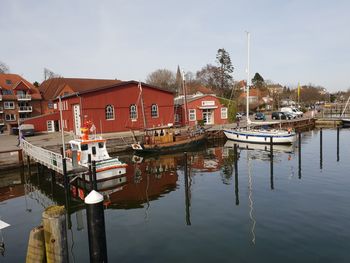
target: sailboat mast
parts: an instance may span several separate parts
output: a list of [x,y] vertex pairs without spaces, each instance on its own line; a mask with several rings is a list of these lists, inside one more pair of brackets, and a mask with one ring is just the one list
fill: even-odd
[[182,75],[183,79],[183,93],[184,99],[183,103],[184,102],[185,118],[185,126],[187,126],[188,122],[188,110],[187,105],[188,107],[187,102],[187,95],[185,81],[185,74],[184,70]]
[[141,103],[141,107],[143,118],[144,129],[148,128],[147,127],[147,124],[146,119],[144,105],[143,98],[143,94],[142,85],[140,81],[139,84],[140,95]]
[[245,32],[247,33],[247,73],[246,90],[246,116],[247,124],[247,128],[248,130],[250,125],[249,112],[249,89],[251,84],[250,81],[250,34],[249,32]]

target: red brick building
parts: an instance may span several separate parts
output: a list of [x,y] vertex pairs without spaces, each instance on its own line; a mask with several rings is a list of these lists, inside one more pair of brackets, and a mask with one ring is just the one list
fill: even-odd
[[[46,97],[48,113],[39,118],[32,119],[25,123],[31,123],[38,127],[43,128],[40,123],[46,122],[46,130],[50,131],[57,130],[60,125],[59,121],[58,106],[59,102],[57,97],[61,96],[62,106],[63,126],[65,131],[79,133],[81,126],[85,119],[91,120],[95,125],[97,133],[104,132],[102,133],[125,131],[132,129],[141,129],[160,125],[164,125],[174,122],[174,108],[173,93],[159,88],[142,83],[141,88],[139,87],[139,83],[135,81],[126,81],[114,80],[113,84],[103,86],[89,85],[87,81],[85,87],[79,86],[74,87],[65,83],[60,85],[60,90],[53,91],[48,88],[44,91],[43,87],[41,87],[43,94],[53,94]],[[58,86],[51,84],[51,89]],[[47,99],[51,97],[51,100]]]
[[186,124],[190,126],[196,125],[199,121],[203,121],[205,125],[224,124],[228,123],[228,111],[227,107],[221,104],[219,99],[213,94],[206,94],[198,93],[196,94],[187,96],[187,119],[185,113],[186,109],[184,96],[180,96],[175,99],[175,124],[181,126],[186,126]]
[[11,130],[11,128],[16,127],[22,122],[29,118],[43,114],[42,113],[41,103],[42,97],[38,88],[20,76],[16,74],[0,74],[0,129],[6,129]]

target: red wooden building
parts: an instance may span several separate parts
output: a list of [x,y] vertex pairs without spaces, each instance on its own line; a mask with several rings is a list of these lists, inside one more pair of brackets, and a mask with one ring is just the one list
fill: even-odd
[[[190,95],[186,96],[186,101],[183,95],[175,98],[175,124],[181,126],[186,126],[186,124],[190,126],[197,125],[199,120],[200,122],[202,119],[205,125],[213,125],[224,124],[228,123],[228,111],[227,107],[221,104],[219,99],[213,94],[206,94],[196,93],[198,94]],[[185,114],[187,110],[187,119]]]
[[[91,120],[95,125],[97,133],[103,132],[104,133],[134,130],[161,125],[165,125],[174,122],[174,108],[173,93],[153,86],[142,83],[141,85],[135,81],[119,81],[110,85],[100,87],[83,89],[73,93],[68,88],[62,88],[57,97],[61,96],[63,126],[65,131],[79,133],[81,126],[85,119]],[[47,114],[39,118],[32,119],[25,123],[31,123],[38,127],[44,128],[40,123],[46,122],[46,127],[48,131],[57,130],[60,125],[59,119],[58,108],[59,102],[57,98],[52,101],[54,110],[54,114]]]

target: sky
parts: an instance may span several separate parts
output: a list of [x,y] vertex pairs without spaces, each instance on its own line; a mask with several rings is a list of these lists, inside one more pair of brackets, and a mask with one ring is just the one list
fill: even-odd
[[216,64],[216,53],[220,47],[229,52],[234,69],[233,76],[235,80],[246,79],[247,51],[246,30],[251,34],[250,71],[251,78],[257,71],[265,80],[295,88],[298,83],[315,85],[324,87],[331,92],[350,89],[349,71],[350,67],[350,0],[333,0],[259,0],[252,1],[246,0],[202,0],[198,1],[184,0],[116,0],[112,1],[68,0],[0,0],[0,60],[8,65],[12,73],[19,74],[29,81],[44,81],[43,69],[47,68],[64,77],[91,78],[101,78],[144,81],[150,73],[158,69],[168,69],[176,72],[178,64],[184,71],[196,72],[207,64]]

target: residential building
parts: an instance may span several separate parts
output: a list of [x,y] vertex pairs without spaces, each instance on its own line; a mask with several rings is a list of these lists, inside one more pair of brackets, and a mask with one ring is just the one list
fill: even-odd
[[23,122],[27,119],[36,116],[41,115],[42,112],[41,103],[42,98],[38,88],[20,76],[16,74],[0,74],[0,130],[6,129],[11,131],[11,129],[18,126],[18,124]]

